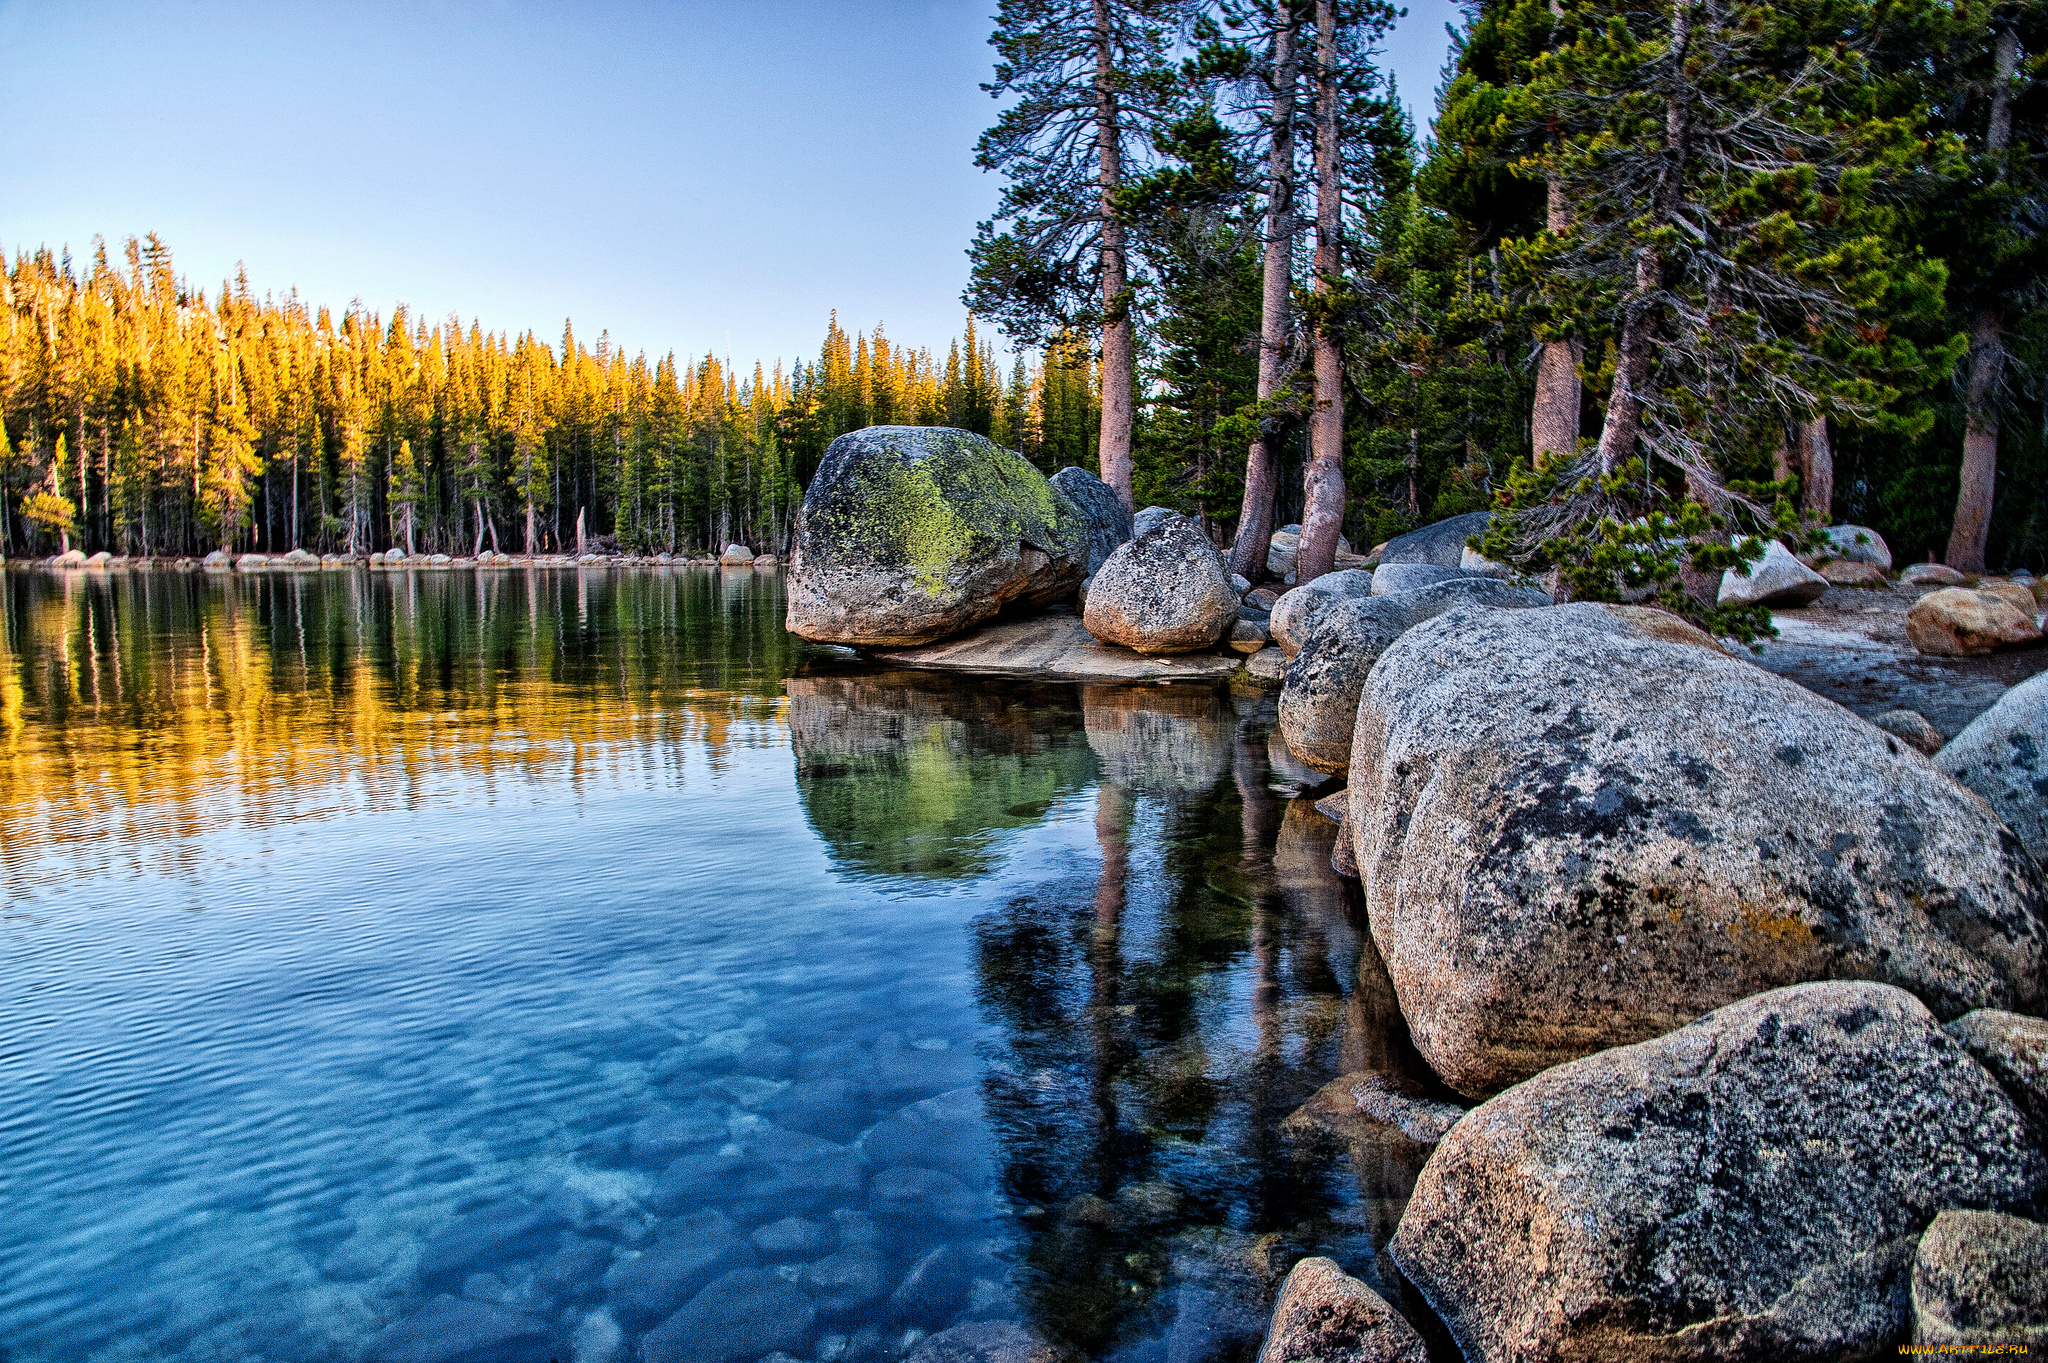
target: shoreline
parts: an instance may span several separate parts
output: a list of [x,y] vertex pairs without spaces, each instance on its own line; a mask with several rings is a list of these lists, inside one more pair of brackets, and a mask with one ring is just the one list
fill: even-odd
[[770,554],[746,561],[726,561],[716,557],[546,554],[522,555],[487,553],[481,556],[417,555],[393,559],[379,555],[346,557],[338,555],[294,558],[250,553],[224,563],[193,557],[117,557],[101,560],[59,562],[54,558],[0,559],[0,571],[43,571],[59,575],[132,571],[189,572],[219,575],[363,570],[367,571],[535,568],[709,568],[736,571],[774,571],[787,565]]

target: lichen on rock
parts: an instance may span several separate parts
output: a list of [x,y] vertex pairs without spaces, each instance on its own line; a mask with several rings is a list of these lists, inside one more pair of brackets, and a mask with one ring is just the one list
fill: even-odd
[[878,426],[846,434],[833,442],[806,493],[798,519],[790,566],[787,628],[805,638],[861,646],[911,646],[944,637],[989,619],[1011,602],[1046,605],[1071,595],[1085,572],[1090,529],[1080,509],[1019,455],[973,433],[950,428]]

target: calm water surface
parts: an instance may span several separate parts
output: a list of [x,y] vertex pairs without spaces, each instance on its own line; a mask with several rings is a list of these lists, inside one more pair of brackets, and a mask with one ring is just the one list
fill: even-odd
[[145,1359],[478,1363],[899,1358],[949,1324],[1014,1319],[1100,1359],[1248,1358],[1262,1322],[1253,1284],[1305,1251],[1332,1252],[1370,1279],[1421,1152],[1351,1152],[1282,1135],[1279,1122],[1323,1082],[1353,1068],[1414,1064],[1370,967],[1360,986],[1359,904],[1327,870],[1332,828],[1268,758],[1271,702],[1208,688],[968,684],[860,663],[785,635],[779,575],[676,569],[231,576],[18,572],[0,576],[0,1354],[9,1363]]

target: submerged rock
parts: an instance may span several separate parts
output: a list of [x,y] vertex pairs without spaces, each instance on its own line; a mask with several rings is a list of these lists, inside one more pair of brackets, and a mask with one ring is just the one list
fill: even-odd
[[1240,603],[1221,557],[1193,521],[1174,516],[1117,549],[1093,577],[1083,617],[1084,626],[1098,639],[1146,654],[1182,653],[1211,648],[1226,637],[1239,617]]
[[971,1178],[984,1177],[989,1165],[987,1126],[979,1088],[962,1087],[907,1105],[867,1130],[858,1141],[859,1152],[870,1165],[879,1169],[907,1164],[935,1168]]
[[1983,798],[2014,832],[2036,860],[2048,865],[2048,672],[2017,684],[1934,755],[1934,764]]
[[716,1211],[685,1216],[669,1224],[655,1244],[635,1257],[621,1259],[605,1274],[604,1289],[615,1317],[628,1328],[639,1329],[676,1311],[712,1280],[730,1270],[757,1266],[756,1254],[731,1219]]
[[886,1263],[879,1251],[867,1245],[854,1245],[825,1256],[805,1267],[798,1282],[820,1311],[836,1315],[856,1310],[877,1300],[887,1289]]
[[1947,1210],[1938,1215],[1920,1240],[1912,1272],[1913,1339],[1915,1344],[1935,1346],[1977,1346],[1969,1352],[2013,1354],[2048,1345],[2048,1226],[2014,1216],[1979,1210]]
[[366,1363],[528,1363],[547,1356],[555,1342],[547,1321],[496,1304],[439,1296],[426,1303],[419,1311],[374,1336],[364,1355]]
[[980,1201],[967,1185],[951,1174],[931,1168],[898,1165],[877,1173],[869,1184],[869,1210],[880,1222],[925,1227],[965,1227],[979,1218]]
[[1286,1277],[1257,1363],[1428,1363],[1422,1338],[1376,1291],[1345,1273],[1330,1258],[1309,1257],[1296,1264]]
[[714,1280],[684,1307],[648,1333],[641,1344],[644,1363],[732,1363],[778,1349],[796,1348],[809,1336],[817,1312],[802,1291],[771,1271],[739,1268]]
[[902,647],[930,642],[986,621],[1011,602],[1042,606],[1071,596],[1086,572],[1091,530],[1083,512],[1022,457],[970,432],[947,428],[878,426],[842,435],[831,444],[801,503],[787,578],[787,629],[806,639],[859,646]]
[[1932,591],[1915,602],[1906,613],[1905,629],[1909,639],[1920,652],[1940,656],[1965,656],[1988,653],[2005,646],[2028,643],[2042,637],[2032,615],[1993,592],[1953,587]]
[[1549,1069],[1466,1115],[1425,1167],[1391,1246],[1397,1262],[1436,1307],[1469,1358],[1757,1360],[1863,1357],[1901,1337],[1909,1316],[1907,1279],[1920,1233],[1945,1206],[2022,1207],[2048,1191],[2048,1162],[2013,1104],[1910,994],[1881,984],[1830,982],[1777,990],[1724,1007],[1668,1035]]
[[978,1321],[953,1327],[922,1340],[910,1353],[905,1363],[1076,1363],[1077,1356],[1064,1346],[1052,1343],[1015,1321]]
[[970,1257],[955,1246],[943,1245],[922,1256],[912,1267],[890,1297],[891,1314],[895,1319],[929,1328],[947,1323],[965,1305],[974,1275],[974,1264]]
[[425,1245],[416,1268],[420,1282],[429,1288],[458,1285],[468,1273],[478,1268],[494,1268],[506,1262],[552,1252],[567,1226],[567,1220],[550,1207],[516,1203],[486,1208],[459,1218],[435,1234]]
[[1114,551],[1133,536],[1133,517],[1114,490],[1094,475],[1081,468],[1070,466],[1055,473],[1049,481],[1053,487],[1066,496],[1080,513],[1086,525],[1087,548],[1084,572],[1092,576]]
[[1352,755],[1348,828],[1365,878],[1373,933],[1422,1056],[1460,1093],[1484,1097],[1562,1061],[1666,1032],[1712,1008],[1803,979],[1868,978],[1908,987],[1945,1019],[1979,1007],[2038,1008],[2048,943],[2048,893],[2041,870],[1979,800],[1855,716],[1784,679],[1729,656],[1677,617],[1641,608],[1576,604],[1535,611],[1453,611],[1410,630],[1384,652],[1363,691]]

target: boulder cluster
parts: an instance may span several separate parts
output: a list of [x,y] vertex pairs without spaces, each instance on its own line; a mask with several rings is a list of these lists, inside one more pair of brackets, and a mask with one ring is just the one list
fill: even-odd
[[1737,656],[1680,619],[1652,608],[1539,602],[1511,581],[1451,581],[1377,594],[1356,576],[1334,575],[1279,599],[1271,628],[1287,662],[1279,716],[1295,757],[1348,783],[1317,806],[1342,821],[1336,866],[1362,881],[1371,941],[1410,1037],[1444,1089],[1375,1070],[1343,1076],[1288,1120],[1288,1129],[1346,1136],[1369,1127],[1422,1160],[1386,1254],[1415,1297],[1395,1303],[1325,1260],[1304,1260],[1281,1293],[1263,1359],[1406,1359],[1426,1356],[1412,1320],[1474,1360],[1858,1359],[1913,1345],[2013,1352],[2048,1340],[2048,829],[2048,673],[2019,684],[1946,745],[1919,714],[1898,711],[1871,722]]
[[[1427,526],[1297,586],[1298,526],[1275,533],[1262,583],[1233,577],[1199,524],[1160,507],[1128,514],[1111,491],[1077,468],[1047,480],[1012,453],[963,432],[878,427],[836,441],[804,502],[792,564],[789,628],[810,638],[877,647],[934,640],[1016,607],[1075,602],[1096,639],[1146,654],[1232,648],[1279,691],[1275,766],[1304,788],[1340,776],[1345,788],[1314,805],[1340,822],[1334,865],[1363,884],[1372,957],[1409,1038],[1442,1087],[1374,1069],[1343,1076],[1287,1121],[1288,1134],[1379,1128],[1423,1159],[1377,1276],[1399,1303],[1325,1259],[1303,1259],[1282,1288],[1261,1360],[1420,1360],[1448,1342],[1472,1360],[1857,1359],[1912,1343],[1961,1349],[2048,1343],[2048,764],[2048,674],[2017,686],[1950,742],[1912,710],[1864,718],[1752,663],[1678,617],[1652,607],[1569,603],[1471,550],[1486,512]],[[1916,595],[1903,626],[1920,652],[1963,656],[2041,639],[2032,579],[1969,579],[1929,564],[1898,572],[1876,532],[1840,525],[1821,554],[1795,555],[1780,543],[1718,584],[1721,602],[1794,609],[1842,586]]]

